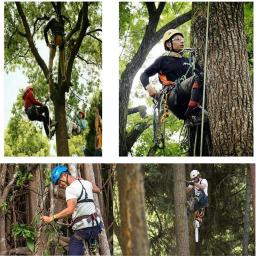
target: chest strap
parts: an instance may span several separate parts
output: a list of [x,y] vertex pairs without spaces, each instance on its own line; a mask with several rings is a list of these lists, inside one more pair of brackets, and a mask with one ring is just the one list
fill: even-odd
[[[79,203],[83,203],[90,202],[94,203],[94,200],[93,199],[89,199],[88,196],[88,195],[85,188],[80,180],[78,180],[80,183],[82,187],[82,189],[81,193],[77,199],[77,204]],[[84,192],[84,199],[81,199],[83,195]]]

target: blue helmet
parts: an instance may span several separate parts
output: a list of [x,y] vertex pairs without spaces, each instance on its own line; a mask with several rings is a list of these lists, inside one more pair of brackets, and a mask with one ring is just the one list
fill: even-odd
[[70,174],[67,167],[63,165],[59,165],[59,166],[54,167],[51,172],[51,179],[52,183],[56,185],[62,173],[66,173]]

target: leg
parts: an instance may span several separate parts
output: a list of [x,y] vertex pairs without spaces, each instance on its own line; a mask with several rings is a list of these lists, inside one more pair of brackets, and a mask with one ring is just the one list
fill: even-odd
[[56,46],[51,45],[50,48],[49,64],[48,67],[50,76],[52,75],[52,71],[54,58],[56,53]]
[[83,239],[80,237],[76,235],[76,231],[75,233],[70,239],[69,244],[69,248],[68,255],[84,255],[84,248]]
[[65,81],[66,79],[66,66],[65,53],[65,49],[63,39],[62,37],[62,41],[60,46],[59,46],[60,62],[60,66],[62,78],[62,81]]
[[[40,121],[42,121],[44,126],[45,132],[48,138],[49,134],[49,127],[50,123],[49,116],[49,111],[47,106],[39,106],[41,107],[37,107],[37,110],[40,115],[39,115],[37,120]],[[43,114],[45,115],[42,115]]]

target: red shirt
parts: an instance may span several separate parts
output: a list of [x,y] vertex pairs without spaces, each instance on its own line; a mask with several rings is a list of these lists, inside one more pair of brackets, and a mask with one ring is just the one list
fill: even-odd
[[27,110],[30,106],[34,105],[43,106],[43,104],[37,100],[35,98],[33,94],[33,93],[32,89],[30,89],[26,91],[23,96],[25,110]]

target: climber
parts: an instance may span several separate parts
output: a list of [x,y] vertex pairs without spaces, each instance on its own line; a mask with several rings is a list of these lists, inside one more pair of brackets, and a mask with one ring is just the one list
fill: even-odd
[[188,203],[188,209],[190,212],[194,212],[200,209],[204,208],[208,206],[208,183],[206,179],[202,178],[199,171],[197,170],[192,170],[190,174],[190,179],[192,180],[188,182],[188,186],[186,187],[186,191],[188,194],[192,192],[194,192],[194,195],[191,201],[189,202]]
[[[51,123],[51,126],[50,123],[49,112],[48,107],[36,99],[35,98],[33,92],[33,87],[32,85],[28,85],[24,90],[23,98],[25,110],[25,112],[30,120],[33,121],[39,121],[43,122],[44,128],[46,134],[50,139],[54,135],[56,123]],[[49,131],[49,126],[51,129],[51,131]]]
[[149,83],[149,77],[150,77],[158,73],[159,80],[164,87],[169,87],[168,92],[168,98],[167,103],[169,108],[177,118],[185,120],[191,116],[194,115],[200,116],[201,111],[200,104],[202,95],[203,73],[199,65],[196,62],[194,75],[190,69],[191,59],[183,57],[184,45],[184,38],[183,33],[175,29],[170,29],[163,35],[163,42],[166,53],[155,60],[156,61],[141,74],[140,79],[143,86],[151,97],[157,97],[158,94],[154,86]]
[[78,135],[82,133],[85,129],[87,125],[87,123],[85,117],[86,116],[85,112],[81,111],[80,110],[76,116],[75,114],[74,123],[73,121],[69,122],[68,127],[68,135],[70,139],[71,135]]
[[95,156],[102,156],[102,124],[101,113],[99,112],[99,108],[96,108],[95,126],[96,133],[95,144]]
[[100,232],[101,232],[103,225],[99,217],[96,212],[95,204],[93,198],[93,193],[99,193],[102,191],[95,185],[88,181],[72,177],[67,167],[63,165],[60,165],[53,168],[51,172],[51,180],[54,185],[58,185],[60,188],[65,189],[65,193],[67,205],[65,209],[57,213],[50,216],[42,216],[41,219],[44,222],[48,224],[52,222],[72,215],[72,221],[71,226],[74,232],[70,239],[69,244],[69,255],[84,255],[83,241],[86,241],[89,245],[89,249],[92,251],[96,249],[96,241]]
[[[51,17],[46,26],[44,30],[44,36],[46,44],[50,49],[49,64],[48,68],[49,70],[49,76],[48,80],[52,79],[52,73],[53,63],[56,52],[56,48],[58,45],[59,49],[60,59],[60,67],[62,78],[62,82],[66,82],[66,65],[65,60],[64,39],[64,20],[61,14],[57,15],[55,16],[57,17]],[[52,36],[52,40],[53,41],[49,42],[48,35],[48,31],[51,30]]]

